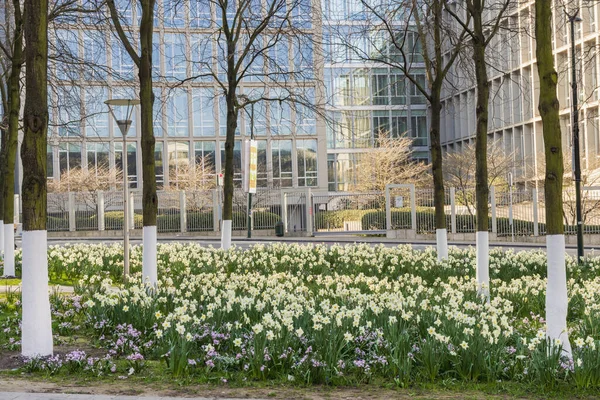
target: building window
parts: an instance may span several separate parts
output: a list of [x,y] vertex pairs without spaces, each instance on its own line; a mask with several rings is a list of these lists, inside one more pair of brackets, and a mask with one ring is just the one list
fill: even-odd
[[[86,80],[105,80],[107,76],[106,69],[103,67],[107,65],[106,42],[105,38],[106,32],[102,30],[82,30],[83,34],[84,46],[83,45],[84,59],[85,63],[90,67],[84,69],[83,73]],[[101,68],[96,68],[91,66],[98,66]]]
[[101,142],[103,143],[89,142],[86,145],[87,161],[87,165],[88,171],[93,172],[97,176],[99,172],[107,172],[109,168],[109,160],[110,148],[109,143]]
[[390,82],[391,104],[394,105],[406,105],[406,79],[404,75],[399,73],[391,73],[390,76]]
[[112,65],[112,69],[117,79],[125,80],[129,80],[133,79],[133,62],[121,42],[119,38],[114,38],[111,47]]
[[[223,96],[218,97],[219,120],[219,135],[225,137],[227,130],[227,109],[226,98]],[[239,122],[236,127],[235,136],[239,136],[240,134]]]
[[188,173],[189,175],[190,155],[190,144],[186,141],[167,141],[168,157],[169,179],[171,187],[179,188],[180,184],[184,184],[189,180]]
[[266,188],[268,185],[268,180],[267,157],[267,140],[258,140],[257,143],[257,187]]
[[48,179],[53,179],[54,177],[54,160],[53,147],[49,145],[47,145],[47,166],[46,164],[47,169],[46,174]]
[[85,112],[87,116],[85,120],[85,133],[87,137],[109,137],[109,117],[106,106],[104,103],[108,98],[108,89],[105,87],[92,87],[85,87]]
[[[242,187],[242,162],[241,141],[236,140],[234,146],[233,165],[233,169],[234,187],[238,188]],[[221,166],[220,171],[224,174],[226,173],[225,168],[226,161],[225,154],[225,142],[221,140],[220,144]]]
[[201,168],[206,171],[211,171],[211,173],[215,173],[215,161],[216,157],[215,150],[215,141],[201,141],[199,142],[194,142],[194,157],[196,168]]
[[297,156],[298,178],[298,186],[302,187],[309,186],[317,186],[317,141],[312,139],[308,140],[297,140],[296,143]]
[[269,78],[275,80],[286,80],[289,69],[289,50],[288,37],[280,35],[272,36],[267,37],[268,57],[267,64],[270,75]]
[[173,0],[163,0],[163,22],[165,27],[184,27],[185,23],[185,6],[183,1]]
[[164,185],[164,167],[163,160],[164,142],[156,142],[155,145],[155,170],[157,189],[163,189]]
[[303,91],[301,100],[303,101],[294,103],[296,114],[296,135],[316,135],[316,123],[315,112],[309,105],[315,105],[315,96],[314,89],[308,88]]
[[[265,101],[259,101],[251,105],[244,107],[245,135],[251,136],[252,127],[255,136],[265,136],[267,132],[267,106]],[[248,92],[248,98],[252,100],[260,98],[264,96],[264,89],[253,89]],[[252,119],[254,120],[253,127],[251,123]]]
[[210,27],[212,19],[211,8],[211,4],[210,0],[190,0],[190,28],[206,28]]
[[188,126],[188,100],[187,91],[184,89],[173,89],[168,94],[166,102],[167,135],[173,137],[189,137]]
[[[127,176],[128,180],[129,188],[135,189],[138,185],[137,170],[137,143],[127,143]],[[115,168],[119,171],[123,171],[123,143],[115,142],[114,144],[115,164]]]
[[193,88],[192,91],[193,129],[193,136],[198,137],[211,137],[215,136],[214,100],[214,94],[212,89],[206,88]]
[[384,138],[389,137],[390,133],[390,120],[388,111],[373,111],[373,133],[375,144],[377,147],[377,142],[379,138]]
[[410,136],[413,140],[413,146],[427,146],[427,141],[428,137],[427,132],[427,120],[425,116],[411,116],[411,134]]
[[406,136],[408,129],[408,121],[407,117],[403,111],[392,110],[391,121],[392,125],[391,126],[391,137],[396,138]]
[[72,86],[59,86],[57,98],[58,116],[58,132],[59,136],[80,136],[81,132],[80,128],[81,122],[81,114],[80,109],[81,105],[80,88]]
[[211,71],[213,71],[213,41],[211,35],[197,34],[190,34],[190,45],[191,53],[189,57],[191,62],[192,76],[198,76],[197,80],[204,81],[212,81]]
[[389,99],[390,85],[389,81],[390,75],[386,69],[374,69],[371,79],[372,81],[373,105],[389,105]]
[[81,145],[76,143],[63,143],[65,142],[59,144],[59,160],[60,174],[70,173],[69,172],[75,169],[81,168]]
[[[270,104],[270,129],[271,135],[289,135],[292,133],[291,110],[290,104],[286,101],[271,101]],[[283,98],[289,95],[284,89],[274,89],[271,94],[272,98]]]
[[293,56],[294,68],[295,73],[301,76],[296,76],[296,80],[313,79],[313,67],[314,69],[313,54],[312,35],[301,35],[294,40]]
[[169,33],[164,35],[165,64],[166,68],[165,74],[167,79],[174,80],[184,80],[187,76],[186,61],[185,34],[175,34]]
[[76,60],[79,59],[79,49],[78,30],[69,30],[61,29],[56,31],[56,54],[54,54],[57,70],[57,78],[60,80],[68,80],[73,81],[79,79],[79,68],[73,68],[72,60]]
[[273,187],[291,187],[293,183],[292,158],[292,140],[273,140],[271,143],[271,150],[273,170]]
[[353,114],[353,131],[354,135],[352,147],[357,148],[367,148],[372,147],[372,143],[371,112],[369,111],[355,111]]

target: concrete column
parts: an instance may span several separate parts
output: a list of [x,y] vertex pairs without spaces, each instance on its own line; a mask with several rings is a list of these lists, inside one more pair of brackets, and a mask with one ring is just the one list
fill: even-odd
[[184,234],[187,230],[187,220],[186,199],[186,195],[184,190],[182,190],[181,189],[179,198],[180,214],[180,231]]
[[491,185],[490,189],[490,193],[491,213],[492,233],[497,233],[497,221],[496,204],[495,187]]
[[390,189],[388,185],[386,185],[385,192],[386,214],[386,231],[388,232],[385,236],[389,236],[392,229],[391,212],[391,202]]
[[219,193],[219,189],[214,189],[212,193],[213,193],[213,231],[218,232],[220,229],[220,216]]
[[416,205],[416,201],[415,186],[411,183],[410,190],[410,195],[411,217],[411,229],[415,231],[416,233],[417,227],[417,222]]
[[129,210],[128,209],[129,216],[128,214],[129,220],[129,226],[131,230],[135,229],[135,225],[134,212],[135,208],[134,201],[134,196],[133,192],[129,192],[129,200],[128,204]]
[[288,209],[287,211],[288,205],[288,193],[282,191],[282,221],[284,225],[284,232],[288,233]]
[[450,191],[450,195],[451,215],[451,233],[455,234],[457,233],[456,220],[456,211],[455,192],[455,188],[451,186]]
[[532,201],[533,223],[533,235],[537,237],[538,235],[539,237],[539,225],[538,220],[539,222],[538,205],[538,192],[537,188],[532,188]]
[[97,196],[97,212],[98,230],[100,231],[104,231],[105,229],[105,223],[104,206],[105,208],[104,192],[102,191],[98,191]]
[[75,195],[73,192],[69,192],[68,195],[68,199],[69,221],[69,231],[76,231],[76,222],[75,201]]
[[14,197],[14,222],[15,224],[19,224],[20,222],[20,208],[21,210],[20,203],[20,196],[19,194],[15,194]]
[[313,218],[312,197],[312,193],[310,188],[308,188],[307,187],[305,196],[306,196],[305,200],[306,208],[306,220],[307,224],[306,226],[307,234],[310,236],[314,235],[313,234]]

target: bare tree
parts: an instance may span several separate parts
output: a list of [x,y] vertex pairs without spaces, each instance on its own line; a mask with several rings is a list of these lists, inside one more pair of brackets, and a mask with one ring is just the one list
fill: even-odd
[[[476,156],[476,146],[473,143],[465,145],[460,151],[447,152],[444,157],[445,173],[445,180],[449,185],[457,190],[460,196],[460,202],[464,205],[471,216],[474,216],[475,206],[475,194]],[[502,190],[507,187],[507,182],[508,174],[514,171],[516,167],[514,152],[507,154],[504,149],[500,141],[493,141],[488,146],[487,158],[488,168],[488,178],[487,180],[488,188],[495,186]]]
[[26,70],[24,117],[24,135],[21,153],[22,163],[28,167],[24,169],[22,188],[23,195],[22,278],[22,355],[27,357],[52,355],[53,351],[52,325],[48,293],[47,232],[46,228],[47,212],[46,156],[48,119],[47,93],[48,45],[48,0],[25,0],[24,11],[25,64]]
[[140,88],[139,96],[141,107],[141,146],[142,150],[143,202],[144,247],[143,258],[143,278],[149,280],[151,284],[156,284],[157,278],[156,266],[157,262],[156,245],[157,247],[156,226],[158,206],[157,188],[155,170],[155,139],[153,129],[153,106],[155,98],[152,88],[153,82],[152,73],[153,27],[155,12],[155,0],[140,0],[133,4],[139,4],[141,11],[141,18],[139,28],[139,54],[132,40],[121,24],[121,16],[116,7],[114,0],[106,0],[110,14],[112,23],[118,36],[130,57],[138,69],[138,76]]
[[547,335],[551,340],[560,339],[562,343],[562,347],[570,357],[571,352],[566,321],[568,308],[568,302],[565,257],[565,248],[563,214],[563,174],[564,170],[561,133],[559,115],[559,103],[557,95],[557,86],[558,76],[554,66],[554,60],[552,40],[552,0],[535,0],[535,28],[537,67],[540,84],[539,109],[542,120],[546,166],[544,188],[546,203],[546,224],[548,264],[548,276],[546,296],[546,309]]
[[4,108],[8,113],[7,128],[4,136],[0,169],[2,176],[2,188],[3,206],[0,212],[0,219],[4,221],[4,247],[6,251],[5,275],[15,276],[14,257],[14,201],[15,167],[17,152],[19,120],[21,105],[21,71],[24,60],[23,53],[23,28],[24,20],[19,0],[12,0],[12,7],[6,6],[7,15],[12,15],[12,20],[6,25],[13,28],[7,30],[7,46],[2,45],[3,57],[6,66],[5,68],[6,90],[2,90],[7,94],[3,98]]
[[412,160],[411,150],[412,140],[405,138],[391,138],[386,136],[382,136],[377,139],[376,147],[368,152],[362,153],[358,162],[355,168],[355,182],[352,186],[353,190],[365,192],[373,191],[384,192],[386,186],[390,184],[412,183],[421,184],[429,178],[427,172],[429,168],[426,164]]
[[[184,80],[211,79],[222,95],[220,106],[224,112],[226,123],[222,248],[229,248],[231,243],[231,222],[233,214],[234,180],[234,148],[240,110],[258,103],[269,103],[273,114],[279,113],[284,118],[290,118],[292,106],[305,109],[317,110],[318,96],[314,81],[313,48],[314,36],[312,19],[315,11],[305,0],[269,0],[262,2],[251,0],[209,0],[211,7],[216,10],[217,20],[211,24],[211,34],[198,43],[198,48],[205,51],[198,51],[198,57],[192,60],[195,74]],[[212,52],[205,49],[213,49],[213,42],[216,48]],[[288,62],[292,53],[293,63]]]
[[[446,77],[463,49],[467,32],[459,26],[457,30],[445,16],[444,8],[448,0],[404,0],[396,2],[373,3],[366,0],[360,0],[367,12],[367,23],[352,27],[351,33],[341,29],[332,41],[341,41],[353,54],[356,58],[397,69],[402,72],[409,87],[414,87],[417,92],[421,94],[429,105],[430,119],[429,141],[431,156],[431,167],[434,190],[435,222],[436,227],[438,258],[447,257],[447,243],[445,205],[445,194],[442,164],[441,129],[442,96]],[[398,86],[405,86],[403,80],[397,78],[381,89],[387,91]],[[363,38],[367,40],[367,44],[363,44]]]
[[475,69],[475,79],[477,95],[475,144],[476,148],[476,175],[477,253],[477,273],[479,288],[479,293],[489,298],[489,242],[488,233],[489,223],[488,219],[489,209],[488,201],[489,197],[487,153],[488,146],[487,139],[489,108],[489,83],[486,51],[490,43],[501,28],[506,18],[505,14],[510,4],[516,4],[513,0],[466,0],[460,3],[445,4],[445,8],[454,19],[467,33],[470,40],[470,48]]

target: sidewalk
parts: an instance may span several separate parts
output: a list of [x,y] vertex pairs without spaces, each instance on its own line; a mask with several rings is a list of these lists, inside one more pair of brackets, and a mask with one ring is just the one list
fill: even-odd
[[[55,393],[35,393],[13,392],[0,392],[0,400],[209,400],[218,399],[215,397],[196,397],[192,398],[176,397],[160,397],[138,396],[106,395],[69,394]],[[218,398],[221,400],[243,400],[240,398]],[[264,399],[251,399],[246,397],[244,400],[266,400]]]

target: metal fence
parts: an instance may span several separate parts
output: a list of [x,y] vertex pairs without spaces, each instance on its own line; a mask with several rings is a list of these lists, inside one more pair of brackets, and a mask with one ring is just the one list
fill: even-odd
[[[285,231],[289,234],[383,234],[389,231],[410,230],[418,234],[435,234],[434,191],[430,188],[417,188],[407,185],[389,185],[384,192],[353,193],[341,192],[326,192],[308,188],[259,190],[253,197],[251,216],[251,230],[271,233],[279,221],[283,222]],[[94,192],[48,193],[48,212],[47,229],[53,232],[123,230],[123,195],[120,191]],[[157,231],[164,233],[193,232],[219,232],[221,223],[223,194],[220,190],[170,191],[158,193]],[[544,235],[546,231],[544,191],[535,189],[513,190],[493,186],[490,190],[488,219],[490,231],[500,238],[513,238]],[[471,233],[476,231],[476,208],[474,188],[446,188],[444,202],[448,233]],[[584,234],[600,234],[600,186],[582,189]],[[244,235],[248,226],[248,195],[239,188],[234,191],[232,225],[235,234]],[[563,195],[565,234],[576,234],[574,191],[568,187]],[[130,227],[142,229],[142,191],[131,191],[129,202]],[[17,194],[15,215],[18,219],[19,202]]]

